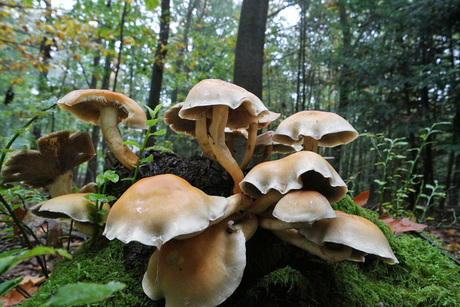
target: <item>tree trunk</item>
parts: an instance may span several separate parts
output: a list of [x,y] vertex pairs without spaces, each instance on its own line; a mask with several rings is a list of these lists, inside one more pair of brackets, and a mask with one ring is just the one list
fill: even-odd
[[262,98],[263,53],[264,51],[265,33],[268,10],[268,0],[244,0],[242,4],[235,54],[233,82],[238,85],[243,87],[257,96],[257,97]]
[[[160,29],[159,38],[156,51],[155,53],[153,69],[151,79],[151,84],[148,102],[148,106],[153,109],[159,104],[163,77],[163,72],[165,63],[165,59],[167,52],[167,47],[169,35],[170,27],[170,0],[162,0],[161,5]],[[150,137],[147,142],[147,146],[153,146],[155,142],[155,137]],[[156,129],[153,126],[151,130],[152,132]]]

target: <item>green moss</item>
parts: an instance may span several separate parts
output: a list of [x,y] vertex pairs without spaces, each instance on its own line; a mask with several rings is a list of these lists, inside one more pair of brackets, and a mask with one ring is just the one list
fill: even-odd
[[109,241],[103,237],[99,237],[95,240],[91,240],[85,243],[75,254],[72,260],[62,260],[56,263],[53,273],[43,286],[36,293],[33,298],[26,301],[22,306],[40,306],[46,302],[57,290],[60,287],[67,284],[81,282],[91,282],[105,284],[111,281],[118,281],[126,284],[127,286],[124,290],[117,292],[111,297],[92,306],[152,306],[151,302],[145,295],[140,284],[147,265],[140,265],[129,270],[125,268],[125,254],[124,249],[126,245],[117,240]]
[[[460,300],[460,280],[458,266],[427,241],[411,234],[394,235],[384,223],[378,220],[374,212],[357,206],[348,197],[333,206],[337,209],[366,217],[378,225],[387,237],[400,263],[396,265],[388,265],[377,257],[368,254],[365,263],[345,262],[335,263],[324,261],[279,240],[268,231],[260,229],[247,244],[247,265],[241,285],[237,290],[222,306],[400,306],[456,306]],[[146,257],[132,257],[130,267],[126,267],[127,252],[124,244],[116,240],[109,242],[103,238],[84,244],[72,261],[62,261],[58,263],[51,277],[32,299],[28,300],[23,306],[40,306],[54,293],[59,286],[80,281],[103,283],[118,281],[126,283],[128,287],[96,306],[164,306],[164,300],[157,303],[151,301],[144,294],[141,287],[141,281],[147,265]]]

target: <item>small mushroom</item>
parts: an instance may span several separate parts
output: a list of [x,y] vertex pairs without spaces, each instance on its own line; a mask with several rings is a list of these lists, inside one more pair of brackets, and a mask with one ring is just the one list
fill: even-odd
[[356,215],[349,214],[335,210],[336,218],[316,221],[310,228],[305,228],[299,229],[299,233],[312,242],[320,246],[323,253],[332,257],[337,254],[341,254],[346,251],[352,255],[360,254],[363,257],[357,259],[353,257],[347,256],[346,259],[356,261],[364,261],[364,255],[369,254],[373,254],[379,256],[386,262],[390,264],[396,264],[398,261],[394,254],[388,241],[380,228],[366,218]]
[[89,90],[76,90],[69,93],[59,100],[58,104],[62,110],[68,111],[73,115],[84,122],[88,122],[101,127],[102,134],[105,140],[117,159],[128,169],[133,169],[138,162],[138,158],[127,146],[122,144],[123,140],[118,125],[123,119],[126,126],[135,129],[147,129],[146,118],[145,112],[142,109],[135,101],[125,95],[107,90],[87,89]]
[[196,235],[205,229],[211,224],[217,223],[237,211],[245,209],[252,205],[251,199],[240,193],[227,198],[219,196],[210,196],[199,189],[192,186],[185,180],[173,174],[164,174],[141,179],[127,189],[113,205],[107,219],[106,227],[103,234],[110,240],[117,239],[125,243],[132,241],[137,241],[145,245],[155,246],[159,248],[166,242],[173,238],[185,238]]
[[343,198],[347,191],[347,187],[341,177],[327,161],[317,153],[309,151],[300,151],[278,160],[268,161],[259,164],[252,168],[244,178],[240,184],[243,193],[257,200],[250,211],[254,213],[260,213],[276,203],[282,196],[292,190],[308,190],[317,191],[326,197],[330,203],[334,203]]
[[71,134],[66,130],[62,130],[44,136],[37,140],[37,144],[38,150],[23,150],[16,153],[7,160],[2,171],[3,183],[19,181],[33,188],[44,188],[49,190],[51,197],[72,193],[73,168],[80,164],[90,160],[95,154],[94,148],[89,134],[85,132],[76,132]]
[[161,249],[154,252],[150,259],[147,271],[144,276],[142,283],[143,289],[147,296],[153,300],[165,299],[167,307],[172,306],[185,306],[196,307],[216,306],[225,301],[236,289],[240,284],[246,264],[246,251],[245,242],[253,235],[257,228],[257,219],[253,216],[247,215],[234,222],[230,218],[208,228],[197,236],[184,240],[172,240],[164,244]]
[[[95,231],[94,219],[93,218],[96,213],[95,207],[89,206],[92,202],[84,197],[90,193],[74,193],[59,196],[35,205],[29,209],[32,213],[38,216],[48,218],[72,218],[75,222],[75,227],[81,232],[88,235],[94,235]],[[110,205],[106,202],[101,208],[107,211],[110,211]],[[101,215],[100,225],[104,224],[106,219],[107,215]]]
[[[248,128],[248,144],[244,160],[252,158],[258,127],[259,129],[259,119],[264,118],[262,122],[266,123],[272,116],[261,100],[253,94],[242,88],[233,84],[221,80],[211,79],[207,79],[200,82],[193,87],[188,94],[180,111],[179,116],[184,119],[193,120],[197,121],[195,131],[198,142],[202,148],[203,152],[207,152],[210,147],[216,159],[228,172],[235,182],[234,194],[240,192],[239,184],[244,177],[243,172],[225,143],[225,127],[236,128]],[[208,128],[208,119],[212,119]]]
[[332,112],[316,111],[300,111],[288,117],[281,122],[277,128],[273,136],[273,140],[284,144],[294,145],[292,144],[303,144],[304,150],[317,151],[317,146],[332,147],[348,143],[355,139],[358,135],[357,131],[341,116]]
[[296,152],[302,150],[302,146],[298,145],[288,145],[273,141],[273,136],[275,132],[271,130],[269,130],[257,136],[257,138],[254,152],[254,156],[262,156],[261,161],[262,162],[268,161],[271,154],[274,153],[282,153],[284,154]]

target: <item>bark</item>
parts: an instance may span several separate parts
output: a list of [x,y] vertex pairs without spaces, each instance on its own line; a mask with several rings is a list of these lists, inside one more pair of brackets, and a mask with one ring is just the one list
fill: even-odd
[[262,89],[263,61],[266,23],[268,11],[268,0],[244,0],[242,6],[235,53],[233,82],[251,92],[262,99]]
[[[154,58],[155,59],[151,78],[151,84],[148,102],[148,106],[152,109],[159,105],[160,99],[160,94],[162,85],[164,65],[165,65],[165,58],[167,54],[167,48],[170,29],[170,0],[161,0],[161,6],[160,29],[158,42]],[[148,139],[147,146],[153,146],[155,142],[155,138],[153,136]],[[155,127],[152,127],[151,132],[155,132]]]

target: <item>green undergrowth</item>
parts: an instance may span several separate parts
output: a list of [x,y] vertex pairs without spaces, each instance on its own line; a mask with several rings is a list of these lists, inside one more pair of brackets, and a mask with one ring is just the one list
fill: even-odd
[[[222,306],[396,306],[458,306],[460,301],[460,282],[458,266],[427,241],[411,234],[394,235],[386,225],[377,219],[377,214],[357,206],[347,197],[334,206],[335,209],[363,216],[375,222],[382,230],[387,237],[400,263],[395,265],[389,265],[376,257],[368,255],[364,263],[347,262],[333,263],[322,260],[279,240],[269,232],[261,229],[247,243],[247,266],[240,287]],[[138,263],[126,268],[126,252],[125,245],[116,240],[109,242],[103,238],[88,242],[77,252],[72,260],[65,260],[58,262],[51,277],[40,289],[33,298],[27,301],[22,306],[40,306],[62,285],[78,282],[89,282],[106,283],[110,281],[124,282],[128,286],[104,301],[93,306],[163,306],[165,302],[154,303],[144,295],[141,286],[142,276],[146,268],[146,263]]]

